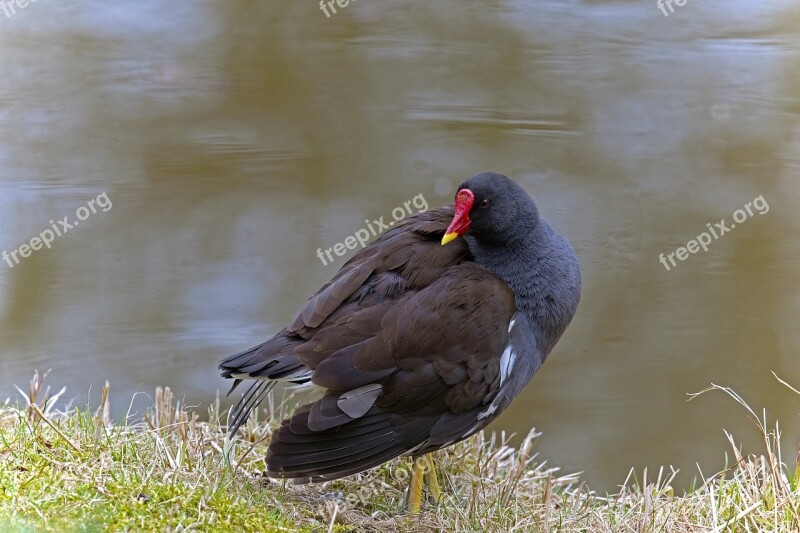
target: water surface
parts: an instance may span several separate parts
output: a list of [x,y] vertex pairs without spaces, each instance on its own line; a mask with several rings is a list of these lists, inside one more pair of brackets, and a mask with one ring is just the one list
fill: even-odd
[[[760,448],[743,410],[718,393],[687,403],[687,395],[713,382],[731,386],[783,426],[788,458],[800,439],[800,399],[777,383],[770,371],[800,386],[798,203],[800,196],[800,8],[790,0],[689,2],[665,18],[653,2],[508,1],[414,3],[405,1],[359,0],[327,19],[315,2],[118,2],[41,0],[0,21],[0,250],[13,250],[104,193],[111,203],[12,268],[0,261],[0,393],[12,397],[36,369],[52,369],[50,380],[78,403],[97,402],[101,385],[110,379],[115,410],[121,416],[132,394],[166,384],[201,408],[227,386],[215,371],[219,357],[261,341],[276,332],[345,259],[325,266],[315,255],[420,194],[431,207],[447,203],[461,180],[484,169],[502,172],[522,181],[552,225],[574,244],[582,263],[585,285],[577,318],[536,379],[492,429],[525,434],[532,425],[544,432],[537,445],[543,460],[577,471],[598,490],[614,490],[630,469],[675,464],[686,487],[699,463],[707,474],[722,467],[726,445],[723,428],[733,431],[750,452]],[[658,260],[761,195],[769,206],[668,271]]]

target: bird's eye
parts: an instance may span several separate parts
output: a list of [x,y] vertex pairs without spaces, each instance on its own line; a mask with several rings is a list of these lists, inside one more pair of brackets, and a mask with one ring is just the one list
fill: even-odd
[[489,199],[485,199],[479,204],[481,208],[487,208],[489,205]]

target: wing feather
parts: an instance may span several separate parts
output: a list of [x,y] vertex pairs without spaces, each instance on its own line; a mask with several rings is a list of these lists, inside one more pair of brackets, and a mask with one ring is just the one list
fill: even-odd
[[[389,459],[421,448],[435,431],[438,443],[463,438],[464,428],[473,425],[475,418],[463,415],[490,403],[499,386],[500,357],[508,341],[508,324],[515,310],[514,295],[504,282],[473,262],[464,241],[456,241],[444,247],[438,244],[452,216],[452,208],[443,208],[407,218],[347,262],[335,277],[303,305],[286,329],[259,347],[231,356],[221,364],[224,377],[296,380],[310,380],[327,391],[323,398],[301,408],[274,433],[267,457],[268,472],[273,475],[304,480],[334,479],[375,466]],[[270,389],[257,381],[236,405],[234,422],[240,424]]]

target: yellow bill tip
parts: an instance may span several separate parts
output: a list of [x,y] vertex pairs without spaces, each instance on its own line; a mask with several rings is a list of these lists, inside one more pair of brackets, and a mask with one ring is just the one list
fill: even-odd
[[450,242],[457,238],[459,236],[458,233],[452,232],[448,233],[445,233],[440,244],[445,245]]

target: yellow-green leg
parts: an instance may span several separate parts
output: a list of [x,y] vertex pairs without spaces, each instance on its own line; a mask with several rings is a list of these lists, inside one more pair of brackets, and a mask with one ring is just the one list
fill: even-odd
[[438,504],[441,498],[441,491],[436,472],[433,458],[431,454],[426,454],[425,456],[414,459],[409,489],[408,506],[409,513],[413,514],[417,514],[421,511],[423,484],[427,488],[428,498],[433,504]]
[[432,454],[428,454],[424,457],[427,463],[427,468],[424,477],[425,484],[428,489],[428,494],[434,505],[438,505],[441,499],[441,493],[438,479]]
[[424,477],[423,466],[423,462],[419,460],[414,460],[413,463],[412,474],[409,488],[408,509],[410,514],[419,514],[421,507],[422,490]]

